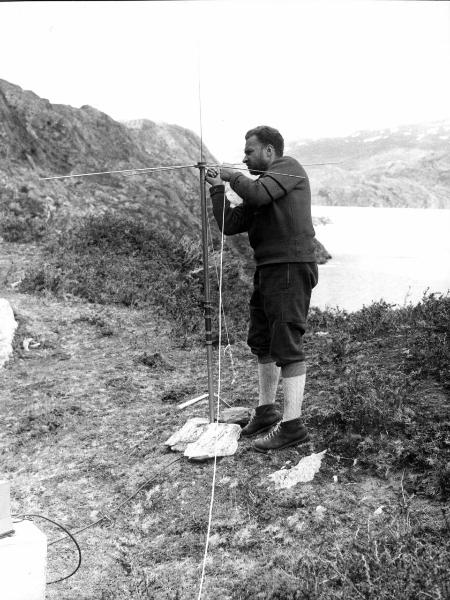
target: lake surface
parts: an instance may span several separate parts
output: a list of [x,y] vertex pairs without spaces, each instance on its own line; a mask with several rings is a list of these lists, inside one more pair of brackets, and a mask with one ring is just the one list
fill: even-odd
[[363,306],[382,299],[390,303],[401,305],[419,301],[426,290],[445,293],[450,289],[450,210],[399,208],[339,207],[312,205],[313,217],[329,218],[332,223],[315,226],[316,236],[325,246],[333,257],[327,264],[319,266],[319,284],[313,291],[311,305],[323,308],[336,306],[350,311],[357,310]]

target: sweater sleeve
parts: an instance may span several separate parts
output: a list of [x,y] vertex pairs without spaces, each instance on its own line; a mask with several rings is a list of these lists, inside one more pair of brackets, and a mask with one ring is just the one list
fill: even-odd
[[[221,232],[223,226],[223,231],[225,235],[232,235],[248,231],[250,224],[250,215],[248,209],[242,204],[233,208],[230,203],[225,194],[225,186],[219,185],[210,188],[210,192],[214,216]],[[224,208],[225,201],[225,210]]]
[[296,161],[279,159],[274,165],[274,170],[278,174],[264,174],[256,180],[252,180],[241,173],[237,172],[232,175],[230,180],[230,184],[233,190],[243,199],[245,204],[253,208],[258,208],[268,204],[288,194],[294,187],[298,187],[304,181],[303,172]]

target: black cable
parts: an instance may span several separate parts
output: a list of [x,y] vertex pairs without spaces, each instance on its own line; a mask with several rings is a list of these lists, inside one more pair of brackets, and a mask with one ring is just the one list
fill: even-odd
[[81,565],[82,557],[80,546],[75,538],[66,528],[55,521],[43,515],[37,514],[25,514],[21,515],[13,515],[13,518],[20,519],[40,518],[45,520],[55,525],[65,532],[72,540],[77,548],[78,554],[78,563],[76,567],[70,574],[56,580],[51,581],[46,583],[49,585],[58,583],[67,579],[74,575],[77,572]]
[[[134,493],[123,501],[118,505],[108,512],[110,514],[103,514],[100,518],[93,522],[75,531],[77,535],[93,527],[106,520],[112,522],[111,514],[120,510],[123,506],[129,502],[147,485],[152,481],[157,478],[160,473],[165,470],[173,464],[181,460],[182,455],[175,458],[175,459],[168,463],[164,465],[142,484],[139,487]],[[50,546],[58,543],[66,539],[61,537],[48,543],[48,546]]]

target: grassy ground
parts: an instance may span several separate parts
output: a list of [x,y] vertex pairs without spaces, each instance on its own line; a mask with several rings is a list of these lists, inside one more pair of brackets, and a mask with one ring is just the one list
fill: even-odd
[[[448,300],[429,298],[421,306],[397,311],[382,303],[356,314],[312,312],[306,343],[310,363],[304,415],[312,434],[312,443],[265,456],[254,452],[250,441],[242,440],[235,456],[219,460],[211,536],[203,598],[242,600],[446,598],[449,592],[449,422],[447,337]],[[111,512],[111,518],[77,536],[83,551],[83,567],[70,579],[48,587],[48,600],[192,599],[198,595],[208,516],[213,467],[211,462],[196,464],[183,459],[166,467],[174,458],[163,442],[190,417],[207,415],[205,403],[177,412],[175,404],[206,391],[205,349],[174,336],[173,322],[153,308],[90,303],[61,289],[58,298],[44,290],[40,295],[22,293],[12,286],[37,259],[35,247],[4,243],[1,252],[0,296],[10,300],[19,323],[14,355],[2,372],[1,413],[3,428],[0,450],[2,474],[11,481],[14,513],[42,513],[74,531]],[[225,400],[236,405],[253,405],[256,397],[256,369],[238,330],[233,350],[235,373],[226,357],[222,388]],[[267,476],[282,467],[296,464],[302,455],[328,448],[327,455],[314,482],[275,492]],[[49,547],[49,580],[61,577],[77,563],[72,544],[64,542]],[[154,478],[118,513],[113,509],[155,474]],[[26,352],[21,342],[31,337],[41,345]],[[61,537],[56,529],[39,522],[52,540]]]

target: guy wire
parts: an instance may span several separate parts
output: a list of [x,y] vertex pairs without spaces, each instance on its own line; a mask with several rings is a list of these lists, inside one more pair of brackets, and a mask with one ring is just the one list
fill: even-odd
[[[213,478],[211,488],[211,494],[206,538],[200,585],[199,589],[198,600],[201,600],[207,559],[211,531],[213,507],[214,506],[215,488],[217,469],[217,442],[219,435],[219,417],[220,405],[221,383],[221,328],[222,305],[223,263],[224,233],[224,229],[222,226],[221,237],[221,246],[219,268],[219,318],[218,369],[218,376],[217,399],[215,426],[214,455]],[[222,222],[224,222],[225,204],[225,200],[223,203],[223,211]]]
[[[235,383],[235,378],[236,376],[234,364],[233,355],[231,348],[229,331],[227,321],[225,310],[222,304],[222,312],[225,329],[227,340],[227,346],[224,350],[228,350],[230,358],[231,367],[233,375],[231,384]],[[212,257],[215,269],[216,277],[218,285],[220,285],[220,281],[215,252],[214,244],[211,233],[211,226],[209,214],[207,223],[208,224],[209,238],[212,249]]]

